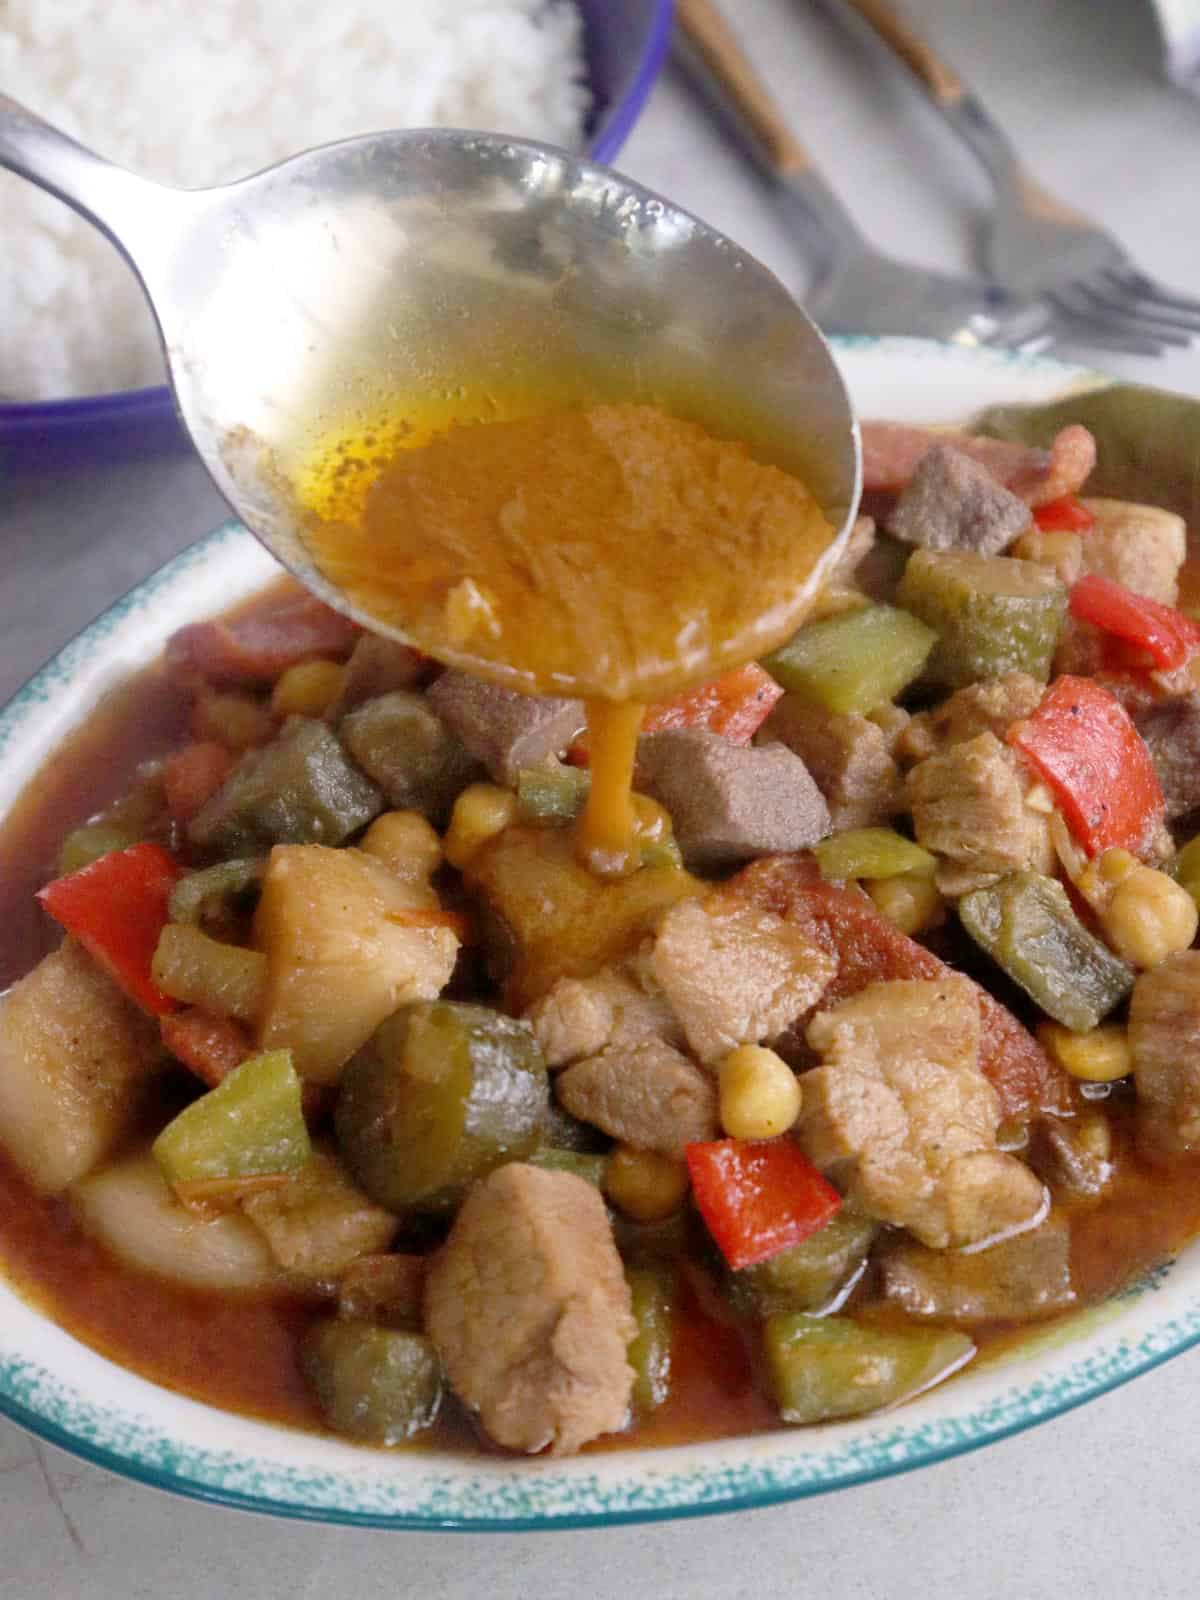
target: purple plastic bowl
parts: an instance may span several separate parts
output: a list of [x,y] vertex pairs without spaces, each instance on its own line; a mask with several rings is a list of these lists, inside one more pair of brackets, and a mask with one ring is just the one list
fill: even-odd
[[[0,466],[45,468],[83,465],[93,460],[161,449],[184,442],[169,390],[162,386],[60,401],[0,406]],[[661,69],[669,40],[674,0],[578,0],[584,19],[588,74],[595,105],[589,126],[588,155],[597,162],[611,163],[624,144]]]

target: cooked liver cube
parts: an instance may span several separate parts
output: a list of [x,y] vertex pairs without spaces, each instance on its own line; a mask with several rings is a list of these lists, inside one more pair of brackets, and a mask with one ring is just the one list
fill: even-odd
[[638,787],[665,805],[672,818],[676,838],[688,868],[703,870],[734,865],[759,855],[800,850],[818,841],[830,831],[829,813],[824,798],[803,761],[783,744],[775,743],[748,748],[735,746],[719,736],[700,729],[669,730],[642,737],[638,749]]
[[485,682],[451,668],[436,679],[427,692],[430,703],[471,754],[486,767],[496,782],[514,787],[520,772],[564,751],[583,728],[586,719],[582,701],[557,698],[527,696]]
[[772,1039],[817,1003],[836,969],[836,961],[794,925],[771,912],[738,902],[687,900],[673,907],[662,919],[645,967],[666,997],[691,1049],[703,1063],[715,1063],[737,1046]]
[[652,1035],[636,1043],[613,1045],[568,1067],[555,1081],[555,1092],[561,1105],[579,1120],[587,1122],[625,1144],[681,1158],[690,1142],[710,1140],[717,1136],[717,1101],[713,1080],[679,1050]]
[[628,1286],[599,1191],[575,1175],[512,1163],[497,1170],[470,1190],[443,1248],[430,1263],[425,1292],[425,1325],[438,1350],[451,1386],[495,1442],[514,1450],[570,1455],[590,1440],[624,1425],[635,1377],[625,1352],[636,1332]]
[[192,843],[223,855],[254,855],[276,844],[339,844],[370,822],[385,806],[379,790],[348,759],[336,736],[323,721],[293,716],[273,742],[245,753],[222,785],[189,823],[188,836]]
[[397,641],[370,633],[362,633],[358,639],[345,668],[340,694],[330,713],[334,721],[361,704],[394,691],[412,688],[422,680],[429,664],[418,651]]
[[986,468],[948,445],[935,445],[922,457],[887,522],[888,532],[907,543],[935,550],[969,550],[985,555],[997,555],[1030,524],[1029,506],[1009,490]]
[[834,831],[885,823],[901,809],[900,773],[891,751],[891,741],[883,728],[873,720],[857,714],[833,714],[802,697],[788,694],[777,703],[762,728],[763,737],[780,741],[800,757],[824,797]]
[[811,1021],[807,1043],[823,1057],[823,1065],[805,1074],[797,1137],[814,1164],[836,1177],[862,1210],[879,1220],[908,1230],[936,1250],[977,1242],[1030,1220],[1044,1204],[1044,1188],[1027,1166],[995,1148],[1000,1112],[997,1094],[979,1070],[980,1006],[973,984],[958,975],[937,979],[874,983]]
[[1175,819],[1200,808],[1200,695],[1193,694],[1151,708],[1135,715],[1136,724],[1150,751],[1166,803],[1166,818]]
[[630,1046],[653,1036],[670,1043],[680,1043],[682,1034],[662,992],[645,988],[630,971],[617,967],[608,967],[588,978],[560,978],[546,995],[526,1012],[548,1066],[552,1069],[598,1054],[610,1045]]
[[1024,1321],[1054,1314],[1071,1305],[1076,1297],[1070,1270],[1070,1229],[1065,1220],[1056,1216],[989,1248],[969,1253],[938,1251],[907,1240],[883,1258],[882,1273],[883,1295],[910,1316],[969,1325],[995,1321]]
[[0,999],[0,1141],[29,1182],[41,1192],[56,1193],[93,1170],[128,1131],[136,1115],[142,1088],[165,1055],[154,1023],[139,1010],[75,942],[69,938]]
[[1200,951],[1190,950],[1175,954],[1137,978],[1130,1001],[1128,1036],[1132,1051],[1141,1131],[1150,1147],[1168,1154],[1200,1148]]

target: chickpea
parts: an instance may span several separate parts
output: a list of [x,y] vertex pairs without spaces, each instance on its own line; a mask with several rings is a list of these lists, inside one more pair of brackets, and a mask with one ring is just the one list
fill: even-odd
[[688,1173],[684,1163],[656,1152],[619,1144],[609,1155],[605,1169],[604,1192],[613,1205],[634,1221],[648,1223],[663,1220],[678,1210],[688,1189]]
[[1102,1025],[1084,1034],[1075,1033],[1059,1024],[1047,1021],[1038,1027],[1038,1037],[1053,1060],[1074,1078],[1091,1083],[1109,1083],[1126,1076],[1132,1071],[1132,1057],[1125,1028],[1115,1024]]
[[735,1049],[724,1058],[718,1070],[719,1112],[723,1129],[730,1137],[749,1140],[768,1139],[784,1133],[795,1122],[802,1100],[801,1086],[794,1072],[775,1051],[757,1045],[745,1045]]
[[1011,555],[1048,567],[1069,587],[1076,581],[1082,570],[1083,549],[1081,537],[1076,533],[1064,530],[1043,530],[1032,527],[1018,538],[1012,548]]
[[1171,955],[1189,948],[1195,938],[1200,917],[1196,903],[1188,891],[1163,872],[1144,866],[1139,866],[1117,882],[1107,905],[1101,913],[1102,924],[1116,952],[1137,967],[1147,969],[1155,966]]
[[939,924],[944,918],[944,901],[933,879],[926,874],[908,873],[884,879],[864,879],[864,886],[879,910],[905,934],[913,935]]
[[300,662],[286,669],[276,682],[271,697],[271,710],[278,717],[298,715],[320,718],[324,716],[340,695],[344,680],[344,668],[335,662],[319,659]]
[[514,821],[517,811],[517,798],[513,792],[495,785],[477,782],[462,791],[455,803],[449,827],[442,843],[447,861],[456,868],[463,868],[484,844],[500,833]]
[[441,863],[442,847],[436,831],[422,814],[413,810],[400,810],[384,813],[373,822],[362,839],[360,848],[383,862],[397,877],[415,884],[426,884]]

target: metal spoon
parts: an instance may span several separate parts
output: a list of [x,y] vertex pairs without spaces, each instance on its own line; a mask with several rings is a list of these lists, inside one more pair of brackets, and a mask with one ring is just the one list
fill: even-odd
[[805,478],[839,535],[805,586],[811,594],[840,551],[858,502],[860,441],[843,383],[821,334],[773,275],[718,232],[642,187],[555,148],[493,135],[441,130],[389,132],[320,147],[228,186],[187,192],[154,184],[109,163],[0,94],[0,163],[59,197],[105,233],[135,269],[157,319],[178,412],[209,472],[242,521],[310,588],[352,615],[355,608],[316,571],[297,533],[294,501],[279,488],[332,432],[368,426],[400,398],[432,393],[465,421],[527,374],[531,390],[677,402],[719,433],[732,431]]

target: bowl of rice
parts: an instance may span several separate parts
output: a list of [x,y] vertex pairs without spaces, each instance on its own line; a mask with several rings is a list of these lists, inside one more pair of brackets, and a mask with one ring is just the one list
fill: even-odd
[[[163,183],[196,188],[233,180],[304,148],[388,127],[455,126],[499,131],[584,151],[595,161],[612,162],[635,123],[665,57],[673,0],[402,0],[345,0],[336,8],[311,0],[213,0],[199,11],[186,0],[161,0],[151,9],[126,0],[10,0],[0,10],[0,72],[7,92],[116,162]],[[0,171],[0,456],[12,462],[77,459],[163,445],[180,439],[154,323],[134,277],[111,244],[67,207],[14,175]]]

